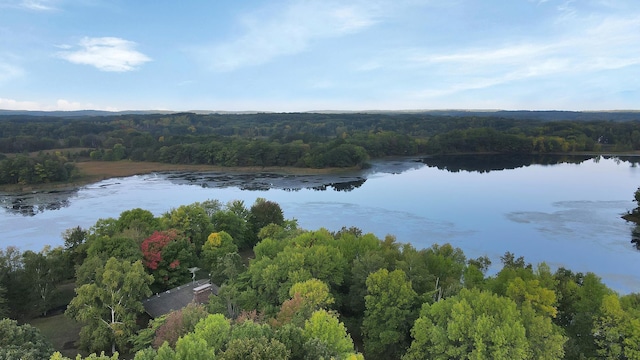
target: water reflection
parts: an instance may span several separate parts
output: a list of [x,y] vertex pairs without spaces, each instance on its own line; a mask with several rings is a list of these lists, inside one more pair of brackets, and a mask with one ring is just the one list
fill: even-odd
[[41,192],[37,192],[14,194],[4,194],[0,196],[0,205],[10,213],[25,216],[34,216],[45,211],[58,210],[62,208],[70,206],[70,199],[77,195],[78,189],[73,189],[69,190],[62,190]]
[[635,247],[638,250],[640,250],[640,225],[636,225],[631,231],[631,242]]
[[173,183],[195,185],[207,188],[227,188],[231,187],[243,190],[256,191],[263,191],[273,189],[279,189],[287,191],[298,191],[302,189],[311,189],[321,191],[332,189],[336,191],[351,191],[361,186],[367,180],[359,173],[338,176],[330,174],[308,175],[286,175],[271,173],[238,174],[222,173],[205,173],[175,172],[165,174],[167,179]]
[[[194,185],[204,188],[234,188],[251,191],[264,191],[272,189],[279,189],[288,192],[295,192],[307,189],[318,191],[326,191],[349,192],[361,187],[367,180],[367,178],[376,174],[399,174],[426,166],[454,173],[463,171],[485,173],[525,167],[533,165],[553,165],[565,163],[580,164],[588,160],[613,159],[616,163],[627,162],[636,168],[640,157],[628,156],[554,155],[512,155],[497,154],[493,155],[460,155],[432,156],[421,159],[409,158],[398,158],[372,161],[369,169],[338,174],[291,175],[262,172],[264,173],[184,172],[173,172],[152,174],[151,176],[168,180],[176,185]],[[58,210],[71,205],[72,198],[78,195],[78,189],[12,194],[0,194],[0,206],[10,213],[26,216],[33,216],[51,210]],[[99,185],[104,188],[109,185]]]
[[421,160],[425,165],[454,173],[462,171],[472,172],[487,173],[491,171],[499,171],[527,167],[533,165],[554,165],[563,163],[578,164],[594,158],[594,156],[586,155],[544,155],[522,154],[491,154],[489,155],[448,155],[427,157]]

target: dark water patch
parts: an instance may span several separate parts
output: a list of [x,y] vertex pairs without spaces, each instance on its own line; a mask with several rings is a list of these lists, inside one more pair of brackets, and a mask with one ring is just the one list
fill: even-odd
[[10,213],[25,216],[33,216],[46,211],[58,210],[70,206],[71,202],[71,198],[76,197],[79,189],[73,189],[69,190],[40,191],[36,192],[13,194],[0,194],[0,206]]
[[289,191],[296,191],[304,189],[311,189],[321,191],[332,189],[336,191],[350,191],[361,186],[367,179],[359,174],[344,176],[329,175],[285,175],[270,173],[257,173],[235,174],[212,172],[199,173],[185,172],[172,172],[168,173],[159,173],[165,176],[170,181],[175,184],[187,185],[195,185],[206,188],[238,188],[242,190],[255,191],[263,191],[273,189],[277,189]]

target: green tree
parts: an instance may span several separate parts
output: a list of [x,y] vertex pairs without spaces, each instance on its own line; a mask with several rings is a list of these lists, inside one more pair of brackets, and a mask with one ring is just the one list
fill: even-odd
[[256,233],[265,226],[271,224],[284,225],[284,217],[282,209],[278,203],[261,198],[257,198],[249,210],[249,214],[248,218]]
[[159,219],[154,216],[150,211],[139,208],[128,210],[122,212],[116,222],[116,227],[118,231],[140,242],[151,234],[155,230],[159,228]]
[[0,322],[0,359],[6,359],[39,360],[48,358],[53,352],[53,348],[38,329],[28,324],[20,325],[14,320],[8,319],[2,319]]
[[209,217],[204,209],[195,203],[190,205],[184,205],[163,214],[160,220],[165,229],[178,229],[188,239],[193,243],[198,255],[209,234],[213,232],[213,226]]
[[205,339],[195,334],[187,334],[178,340],[176,344],[175,357],[178,360],[208,360],[215,359],[215,353],[216,349],[209,346],[209,345]]
[[2,284],[0,284],[0,319],[6,318],[7,317],[9,313],[9,309],[8,304],[6,298],[6,290]]
[[208,315],[208,316],[197,323],[195,327],[194,335],[205,340],[208,347],[220,352],[225,349],[231,335],[231,325],[230,320],[219,314]]
[[202,248],[201,257],[203,262],[204,268],[210,272],[212,281],[217,284],[221,284],[229,278],[225,274],[227,267],[225,260],[228,254],[237,253],[238,249],[232,238],[228,233],[223,231],[219,232],[215,232],[210,234]]
[[534,359],[556,359],[564,357],[564,344],[567,338],[562,335],[562,330],[556,325],[552,323],[552,319],[556,317],[557,313],[556,304],[556,299],[554,291],[541,286],[539,280],[523,280],[517,276],[509,285],[507,289],[507,296],[515,301],[521,313],[522,322],[526,330],[526,334],[529,344],[530,357]]
[[301,327],[304,325],[304,321],[310,317],[314,311],[321,309],[325,309],[336,301],[330,293],[328,285],[320,280],[315,279],[311,279],[303,282],[299,282],[294,284],[289,291],[291,298],[283,303],[278,314],[274,320],[274,324],[279,325],[283,325],[291,323]]
[[367,358],[380,359],[398,359],[406,350],[410,343],[409,332],[413,322],[417,295],[401,269],[390,272],[386,269],[381,269],[369,275],[366,281],[367,291],[365,298],[366,310],[362,326],[365,354]]
[[262,336],[258,337],[243,339],[237,339],[230,341],[225,351],[220,355],[220,359],[229,360],[243,360],[247,359],[258,360],[265,360],[280,359],[285,360],[289,359],[290,353],[286,346],[277,340]]
[[322,309],[314,312],[304,325],[303,334],[307,340],[316,339],[324,343],[331,354],[331,356],[340,359],[345,358],[350,354],[355,353],[352,339],[349,335],[343,323],[341,323],[335,315]]
[[69,257],[74,267],[79,267],[87,256],[87,247],[86,242],[88,234],[88,231],[83,229],[79,226],[67,229],[63,232],[62,237],[64,240],[64,246],[65,250]]
[[60,352],[55,352],[50,358],[50,360],[119,360],[119,354],[120,353],[116,352],[111,356],[106,355],[104,352],[101,352],[100,355],[93,353],[85,357],[83,357],[79,354],[73,359],[68,358],[63,356]]
[[413,341],[403,360],[432,359],[495,359],[500,360],[527,359],[529,349],[525,330],[515,303],[509,299],[475,289],[471,290],[462,289],[458,295],[432,304],[425,303],[411,331]]
[[134,263],[114,258],[110,258],[104,266],[96,269],[95,282],[83,285],[76,289],[76,295],[69,305],[65,314],[85,324],[81,330],[80,337],[80,343],[82,347],[91,351],[103,350],[110,346],[112,352],[115,352],[116,344],[120,349],[124,349],[129,338],[136,328],[136,316],[144,311],[141,300],[151,295],[150,286],[154,277],[145,273],[141,260]]
[[614,294],[603,296],[600,314],[595,320],[592,332],[595,343],[597,347],[596,352],[601,359],[640,359],[640,319],[632,317],[622,309],[618,296]]
[[37,253],[30,251],[23,252],[23,262],[25,277],[30,286],[32,297],[32,303],[38,313],[45,315],[51,306],[52,302],[58,294],[56,285],[64,278],[66,263],[62,248],[51,249],[46,247],[41,252]]

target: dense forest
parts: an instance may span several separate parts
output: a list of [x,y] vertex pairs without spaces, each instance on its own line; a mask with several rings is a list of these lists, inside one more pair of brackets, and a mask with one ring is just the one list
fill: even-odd
[[[60,285],[72,281],[76,290],[64,313],[82,325],[77,345],[84,354],[105,352],[85,359],[315,359],[607,359],[640,359],[640,293],[620,295],[608,288],[595,273],[575,273],[563,267],[553,271],[546,263],[532,264],[512,253],[504,253],[498,266],[485,257],[470,260],[461,249],[440,243],[421,250],[397,241],[391,234],[382,239],[347,226],[337,231],[299,229],[295,220],[285,219],[279,204],[260,198],[250,207],[238,200],[223,204],[215,200],[181,206],[156,217],[145,209],[124,210],[118,218],[99,219],[90,229],[72,228],[63,233],[64,247],[22,252],[12,247],[0,251],[0,316],[12,318],[0,321],[0,358],[47,359],[68,359],[53,348],[37,329],[23,321],[48,312],[55,306]],[[151,320],[143,316],[142,299],[191,281],[193,267],[200,267],[199,275],[220,286],[205,305],[192,305]]]
[[111,161],[128,160],[182,164],[204,164],[230,167],[249,166],[276,166],[313,168],[366,166],[369,159],[387,156],[470,153],[537,154],[579,152],[620,152],[640,150],[640,113],[503,112],[484,113],[349,113],[333,114],[311,113],[207,114],[183,113],[159,114],[119,114],[96,116],[44,116],[9,114],[0,116],[0,184],[28,184],[70,180],[80,176],[74,167],[74,162],[84,160]]

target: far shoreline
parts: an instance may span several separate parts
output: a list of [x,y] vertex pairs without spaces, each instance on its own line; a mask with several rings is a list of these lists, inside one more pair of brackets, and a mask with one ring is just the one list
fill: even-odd
[[108,179],[150,174],[156,172],[176,172],[181,171],[204,172],[220,172],[237,174],[268,173],[286,175],[338,175],[362,169],[358,167],[338,168],[311,168],[270,166],[266,167],[257,166],[229,167],[209,165],[177,164],[173,164],[154,162],[140,162],[128,160],[110,162],[106,161],[83,161],[74,163],[81,176],[72,181],[22,185],[18,184],[0,185],[0,191],[8,193],[70,189],[80,187]]
[[[125,159],[118,161],[102,161],[86,160],[73,163],[81,175],[72,181],[22,185],[18,184],[0,185],[0,192],[13,193],[62,190],[73,189],[108,179],[150,174],[156,172],[176,172],[181,171],[204,172],[221,172],[235,174],[267,173],[283,175],[339,175],[363,169],[357,166],[342,168],[310,168],[287,166],[227,166],[196,164],[173,164],[167,163],[134,161]],[[601,153],[593,152],[548,153],[543,155],[600,156],[640,157],[640,151],[618,153],[612,152]],[[451,153],[447,154],[427,154],[403,157],[407,159],[434,156],[477,155],[490,155],[495,153]],[[392,156],[388,158],[397,158]]]

